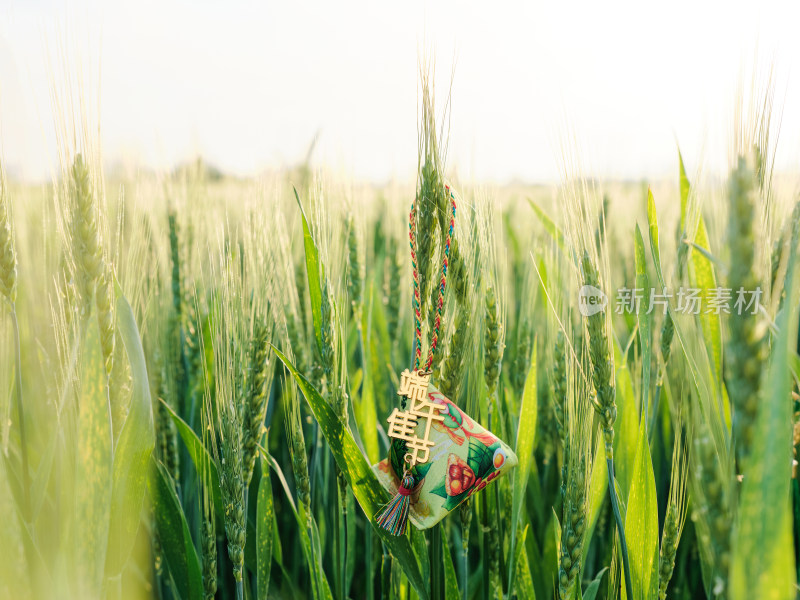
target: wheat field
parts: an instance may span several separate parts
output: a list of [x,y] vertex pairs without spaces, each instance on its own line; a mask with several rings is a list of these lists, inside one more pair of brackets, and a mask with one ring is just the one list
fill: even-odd
[[[59,135],[59,165],[51,182],[37,187],[3,176],[0,188],[0,598],[316,599],[669,598],[791,599],[796,597],[800,517],[800,486],[794,460],[800,433],[798,329],[800,213],[795,173],[774,174],[770,95],[740,113],[730,142],[729,175],[718,182],[675,154],[677,169],[670,180],[636,183],[595,180],[580,168],[576,151],[567,154],[561,186],[481,186],[459,181],[445,163],[444,116],[425,77],[421,78],[418,179],[379,187],[305,164],[249,179],[229,177],[200,160],[166,172],[106,176],[94,131],[65,105],[59,118],[72,135]],[[437,276],[446,234],[449,188],[458,202],[433,376],[441,392],[515,451],[520,464],[460,505],[435,527],[394,537],[376,525],[375,515],[390,498],[370,468],[388,454],[387,419],[396,404],[399,377],[415,355],[408,212],[416,201],[417,255],[425,351],[436,315]]]

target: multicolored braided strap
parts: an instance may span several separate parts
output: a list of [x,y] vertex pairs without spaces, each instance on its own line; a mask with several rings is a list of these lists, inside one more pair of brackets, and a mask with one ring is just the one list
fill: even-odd
[[[428,372],[432,364],[439,337],[439,333],[444,306],[444,296],[446,285],[450,247],[455,224],[456,206],[455,196],[448,184],[445,188],[450,200],[450,216],[449,227],[444,247],[439,282],[439,292],[436,304],[436,315],[431,336],[431,341],[425,366],[423,370]],[[409,216],[409,241],[411,253],[413,284],[413,290],[412,301],[414,312],[415,340],[415,351],[414,366],[415,370],[419,370],[422,356],[422,326],[419,273],[417,263],[416,224],[416,219],[418,200],[414,200]]]

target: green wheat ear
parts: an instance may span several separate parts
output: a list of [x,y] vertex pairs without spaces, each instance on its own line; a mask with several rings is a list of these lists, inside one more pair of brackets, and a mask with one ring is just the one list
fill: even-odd
[[517,333],[514,354],[514,359],[510,365],[511,369],[510,377],[514,390],[516,394],[521,394],[524,387],[525,381],[528,371],[531,353],[531,336],[530,325],[526,316],[517,324]]
[[347,239],[348,260],[347,265],[347,287],[350,304],[351,315],[357,319],[360,314],[362,301],[362,265],[358,238],[355,226],[355,219],[351,216],[347,220],[346,227],[348,232]]
[[224,506],[224,521],[230,559],[233,565],[233,572],[234,578],[237,582],[242,580],[244,564],[244,551],[246,536],[243,497],[244,481],[242,469],[241,444],[241,431],[236,409],[232,407],[225,414],[223,422],[223,438],[221,444],[223,461],[220,476],[220,484],[223,496]]
[[659,600],[665,600],[667,595],[667,589],[674,572],[678,547],[687,515],[688,500],[687,492],[688,460],[684,437],[679,417],[677,425],[672,457],[669,494],[661,541],[659,560]]
[[287,387],[284,394],[286,435],[290,443],[290,451],[292,466],[298,498],[310,515],[311,511],[310,481],[299,401],[296,389],[291,381],[286,380]]
[[[591,415],[587,413],[587,403],[583,400],[587,394],[586,385],[579,373],[573,371],[568,378],[566,407],[566,433],[564,457],[563,506],[561,532],[561,548],[559,558],[558,583],[559,597],[563,599],[572,598],[580,585],[580,577],[582,566],[584,536],[586,529],[587,497],[591,459]],[[575,362],[576,371],[581,370]]]
[[258,320],[255,325],[249,347],[247,372],[248,382],[242,422],[243,429],[242,434],[243,467],[245,486],[249,485],[252,478],[257,452],[257,446],[262,434],[267,406],[270,377],[272,372],[269,362],[270,337],[270,330],[264,321]]
[[[446,356],[440,363],[439,386],[443,394],[457,403],[463,381],[463,371],[472,314],[467,286],[469,278],[463,256],[459,251],[454,239],[451,248],[451,258],[452,272],[449,277],[456,303],[456,314]],[[439,354],[438,350],[434,355],[434,365]],[[430,311],[429,316],[433,316],[436,311]],[[436,292],[438,298],[438,286]]]
[[322,290],[321,307],[321,332],[322,344],[320,360],[322,369],[329,385],[334,368],[335,356],[335,350],[334,309],[331,288],[326,276],[321,283]]
[[[758,393],[760,376],[766,361],[766,328],[762,325],[760,315],[753,315],[743,310],[741,315],[732,307],[728,320],[730,335],[727,345],[725,358],[727,389],[733,409],[732,421],[736,452],[741,467],[745,465],[750,452],[758,409]],[[727,230],[727,239],[730,249],[730,264],[727,287],[731,289],[735,300],[738,290],[753,292],[759,285],[760,281],[755,272],[755,251],[756,243],[753,228],[756,198],[758,194],[756,176],[744,158],[740,157],[736,168],[731,174],[728,185],[729,215]]]
[[[613,385],[613,361],[610,355],[608,339],[606,333],[606,323],[605,310],[587,317],[587,327],[589,338],[589,355],[591,360],[593,384],[596,393],[593,399],[594,406],[600,419],[603,431],[606,455],[609,459],[613,457],[614,424],[616,420],[617,412],[615,400],[615,389]],[[581,267],[584,285],[592,286],[599,289],[599,278],[597,270],[588,253],[584,251]]]
[[564,505],[558,577],[559,589],[559,597],[564,599],[573,597],[575,586],[580,584],[578,577],[581,570],[582,548],[586,522],[586,463],[584,455],[570,461],[568,472]]
[[660,349],[663,360],[664,369],[669,361],[671,353],[672,343],[674,336],[674,323],[671,314],[668,310],[663,321],[660,336]]
[[153,377],[158,401],[155,414],[159,454],[162,461],[173,478],[179,482],[180,470],[179,448],[177,438],[177,429],[166,405],[171,397],[172,391],[168,382],[168,372],[160,357],[160,353],[156,352],[155,362],[157,366]]
[[17,264],[9,204],[10,202],[4,175],[0,174],[0,292],[12,306],[16,302],[17,280]]
[[[201,543],[203,566],[203,571],[202,576],[204,591],[204,600],[213,600],[217,590],[217,556],[216,533],[215,517],[212,510],[204,509],[201,527]],[[207,495],[206,491],[203,495]]]
[[114,296],[114,289],[113,274],[108,266],[103,272],[97,283],[96,306],[98,313],[101,347],[107,375],[111,376],[114,360],[115,332],[115,318],[113,310]]
[[485,303],[484,353],[484,378],[491,396],[496,388],[498,383],[503,352],[502,337],[502,325],[499,318],[499,308],[494,288],[490,286],[486,290]]
[[[202,577],[204,592],[204,600],[213,600],[217,590],[217,547],[216,516],[211,491],[211,479],[209,469],[202,469],[201,478],[201,497],[200,501],[202,513],[201,532],[200,541],[202,561]],[[209,427],[203,427],[203,438],[204,446],[208,446]],[[206,423],[205,414],[203,414],[202,422]]]
[[566,360],[566,352],[565,337],[563,331],[559,329],[556,338],[553,356],[552,382],[553,394],[554,397],[553,406],[554,415],[558,436],[564,448],[566,440],[566,405],[567,383]]
[[556,424],[557,434],[561,443],[562,453],[561,484],[560,489],[562,501],[565,501],[568,475],[567,452],[567,391],[568,387],[567,376],[566,340],[563,332],[560,328],[556,337],[553,358],[552,380],[553,400],[553,419]]
[[[219,443],[219,448],[217,461],[220,481],[220,487],[223,504],[223,518],[229,556],[232,566],[234,580],[238,583],[242,581],[244,565],[244,550],[246,538],[244,497],[245,485],[242,460],[242,431],[240,411],[237,405],[242,393],[241,384],[242,376],[238,371],[231,373],[225,365],[228,360],[239,360],[241,354],[235,351],[235,336],[228,337],[230,331],[222,331],[216,341],[215,356],[219,377],[223,380],[219,386],[215,397]],[[226,310],[223,318],[229,319],[232,315]]]
[[[587,317],[588,350],[592,371],[593,389],[589,393],[603,431],[609,485],[608,489],[620,539],[625,586],[629,596],[632,594],[632,580],[626,540],[615,485],[613,447],[614,429],[617,413],[615,398],[614,377],[614,364],[610,351],[606,329],[606,311],[602,310]],[[600,288],[599,274],[587,251],[585,249],[580,265],[584,285]]]
[[398,338],[400,322],[401,300],[403,296],[401,287],[401,283],[403,275],[403,262],[401,261],[396,238],[390,237],[387,244],[386,259],[388,273],[384,285],[384,304],[386,305],[387,325],[390,339],[394,341]]
[[179,233],[177,219],[174,209],[170,209],[168,213],[168,222],[171,270],[171,285],[173,304],[176,313],[180,316],[182,307],[180,252],[179,243]]
[[420,292],[422,305],[421,309],[424,317],[429,293],[434,295],[431,307],[435,301],[436,286],[431,284],[435,278],[433,265],[437,240],[437,230],[441,233],[443,245],[446,232],[446,219],[448,199],[446,195],[443,168],[443,162],[440,152],[436,129],[434,88],[427,75],[422,73],[421,125],[417,193],[418,208],[417,215],[417,263],[419,271]]
[[71,171],[70,191],[71,207],[71,241],[76,283],[81,306],[80,313],[84,318],[88,316],[94,295],[96,284],[101,274],[102,258],[98,227],[98,210],[93,193],[89,169],[81,154],[76,154]]
[[730,542],[733,518],[731,499],[732,486],[728,471],[723,467],[724,463],[717,451],[709,429],[700,416],[696,415],[694,421],[694,445],[692,457],[694,481],[703,483],[695,488],[697,493],[693,494],[692,501],[696,508],[693,518],[701,547],[706,550],[711,561],[714,597],[725,598],[726,593],[731,554]]

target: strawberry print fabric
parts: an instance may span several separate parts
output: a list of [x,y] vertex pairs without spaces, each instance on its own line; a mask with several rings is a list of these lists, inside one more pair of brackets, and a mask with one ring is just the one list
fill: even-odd
[[[433,423],[429,439],[435,442],[427,463],[416,466],[413,472],[417,483],[412,491],[409,519],[418,529],[427,529],[436,524],[466,499],[518,464],[518,460],[511,448],[468,416],[431,383],[428,388],[429,400],[439,406],[443,421]],[[394,440],[388,458],[373,466],[373,470],[381,483],[392,496],[397,492],[403,472],[404,443]],[[417,436],[424,436],[425,421],[421,419],[417,426]]]

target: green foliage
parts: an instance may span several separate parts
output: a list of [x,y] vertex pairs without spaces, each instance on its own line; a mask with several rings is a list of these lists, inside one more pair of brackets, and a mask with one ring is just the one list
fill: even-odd
[[301,374],[297,372],[285,356],[275,348],[275,353],[291,373],[313,412],[337,463],[353,490],[358,501],[375,530],[403,567],[404,571],[422,599],[427,597],[427,589],[423,581],[417,562],[407,536],[395,537],[375,525],[374,516],[388,500],[387,494],[378,482],[353,438],[320,395]]
[[[626,595],[622,556],[627,548],[635,598],[788,598],[796,594],[800,491],[792,466],[798,390],[798,211],[789,216],[784,186],[770,181],[771,157],[762,149],[734,165],[726,191],[702,180],[691,184],[680,152],[676,180],[653,186],[570,180],[558,191],[529,187],[474,188],[447,180],[445,137],[436,125],[433,88],[423,82],[418,180],[412,185],[350,187],[326,172],[283,172],[266,175],[266,185],[206,175],[199,166],[159,179],[142,172],[133,180],[104,177],[90,143],[60,149],[64,165],[50,189],[1,182],[0,210],[0,509],[7,517],[0,527],[0,596],[36,600],[53,597],[282,599],[415,598],[617,598]],[[375,527],[374,514],[389,499],[372,466],[389,454],[386,419],[397,404],[398,373],[412,366],[414,347],[406,212],[417,197],[423,352],[436,314],[443,238],[448,226],[447,185],[459,200],[433,378],[472,418],[517,449],[517,469],[471,497],[433,531],[410,530],[398,539]],[[763,285],[760,311],[745,318],[713,310],[714,291],[722,287]],[[686,314],[673,294],[664,315],[649,310],[649,287],[674,291],[682,286],[702,289],[699,314]],[[586,317],[575,302],[582,285],[598,286],[610,296],[605,309]],[[644,291],[637,314],[617,310],[615,287]],[[475,445],[468,465],[478,472],[493,456]],[[106,199],[105,187],[125,192]]]
[[174,489],[174,484],[164,466],[154,462],[148,482],[148,488],[153,505],[160,543],[172,580],[180,597],[184,600],[198,600],[203,597],[203,587],[200,563],[183,510]]
[[639,438],[630,491],[627,502],[625,525],[626,540],[628,540],[634,598],[639,599],[657,598],[658,582],[658,502],[650,450],[647,438],[646,428],[643,422],[640,427]]

